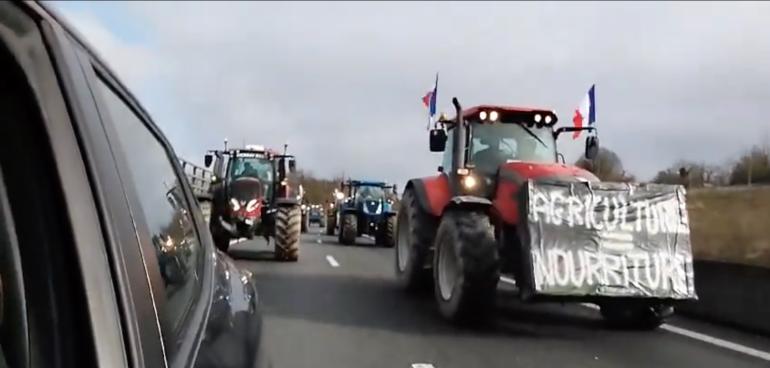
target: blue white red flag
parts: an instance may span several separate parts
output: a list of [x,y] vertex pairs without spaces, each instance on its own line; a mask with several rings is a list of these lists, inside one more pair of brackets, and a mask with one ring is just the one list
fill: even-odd
[[438,74],[437,72],[435,82],[433,88],[426,93],[422,98],[424,105],[428,108],[429,112],[429,116],[431,119],[435,116],[436,112],[437,89],[438,81]]
[[[588,92],[576,110],[573,119],[573,123],[576,128],[581,128],[585,126],[591,127],[595,125],[596,115],[595,88],[595,84],[590,87]],[[582,131],[575,131],[573,134],[573,139],[577,139]]]

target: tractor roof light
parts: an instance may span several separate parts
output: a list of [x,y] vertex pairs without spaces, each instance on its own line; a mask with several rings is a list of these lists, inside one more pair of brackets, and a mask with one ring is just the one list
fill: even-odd
[[491,111],[489,114],[489,120],[493,122],[498,120],[499,114],[497,111]]
[[484,120],[486,120],[488,115],[486,111],[481,111],[479,114],[479,119],[483,121]]
[[545,122],[546,124],[550,124],[551,123],[553,119],[551,115],[546,115],[545,118]]
[[463,176],[469,175],[470,174],[470,170],[467,168],[458,168],[457,170],[457,174]]
[[534,120],[537,124],[538,123],[542,120],[542,116],[539,114],[535,114],[534,116]]

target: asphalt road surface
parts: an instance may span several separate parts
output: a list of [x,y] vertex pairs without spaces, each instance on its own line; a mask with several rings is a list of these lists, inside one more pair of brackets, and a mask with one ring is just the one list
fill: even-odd
[[239,259],[239,265],[255,273],[265,316],[263,336],[265,352],[273,367],[302,368],[389,367],[425,368],[512,367],[770,367],[770,339],[678,316],[656,331],[646,332],[617,331],[605,328],[596,310],[580,304],[546,304],[526,305],[518,303],[505,283],[501,282],[496,319],[487,326],[473,329],[454,327],[439,317],[431,294],[420,297],[407,295],[395,286],[393,272],[394,250],[376,247],[371,239],[359,238],[356,246],[340,246],[334,237],[321,235],[319,227],[311,227],[309,234],[303,234],[299,261],[295,263],[273,262],[271,251],[262,240],[243,242],[233,246],[230,254]]

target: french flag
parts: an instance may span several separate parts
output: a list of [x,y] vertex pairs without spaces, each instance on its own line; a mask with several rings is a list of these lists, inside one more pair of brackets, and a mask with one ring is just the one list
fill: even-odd
[[[595,84],[590,87],[588,92],[576,110],[573,119],[574,126],[577,128],[581,128],[585,126],[589,127],[594,126],[596,114],[595,105]],[[573,139],[577,139],[580,135],[581,131],[579,130],[573,133]]]
[[429,117],[432,118],[436,113],[437,88],[438,82],[438,74],[437,72],[435,82],[433,88],[425,94],[422,98],[423,103],[429,110]]

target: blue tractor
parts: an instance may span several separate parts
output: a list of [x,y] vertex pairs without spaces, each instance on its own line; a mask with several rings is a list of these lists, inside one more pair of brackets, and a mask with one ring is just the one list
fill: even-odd
[[340,243],[346,245],[353,245],[357,237],[367,235],[374,237],[377,245],[388,247],[394,247],[394,241],[396,218],[396,213],[392,207],[397,193],[395,185],[389,185],[384,182],[355,180],[349,180],[341,183],[335,216],[335,225]]

